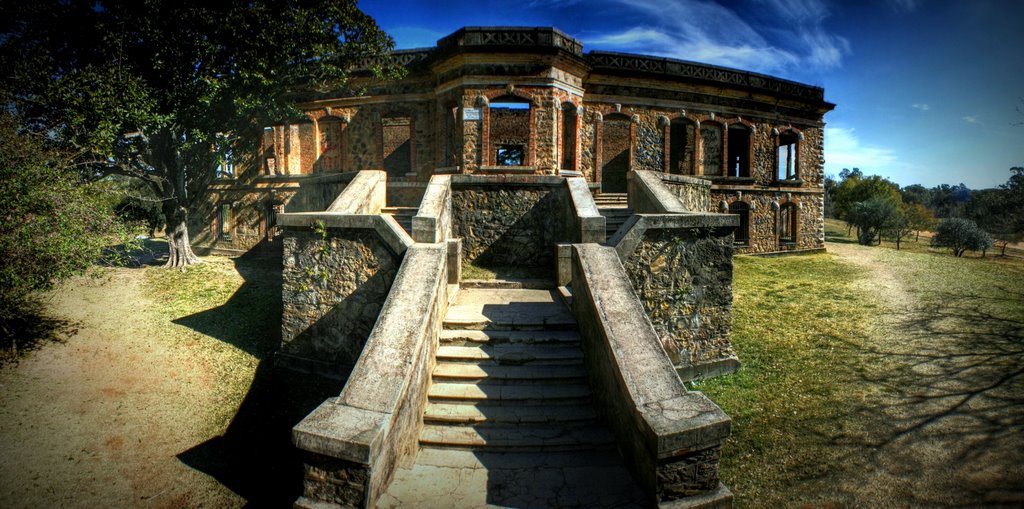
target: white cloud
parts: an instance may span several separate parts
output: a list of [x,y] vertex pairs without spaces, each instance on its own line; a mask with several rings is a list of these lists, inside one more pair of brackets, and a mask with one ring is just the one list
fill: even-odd
[[869,145],[862,143],[856,134],[855,128],[837,127],[826,127],[825,131],[824,146],[826,169],[826,173],[838,173],[839,169],[858,167],[868,173],[876,173],[890,169],[898,163],[898,158],[892,149],[885,147]]
[[[736,11],[710,0],[617,0],[622,4],[649,18],[647,22],[618,31],[585,38],[584,43],[593,49],[608,49],[635,52],[773,73],[806,66],[822,69],[841,68],[843,58],[851,52],[849,40],[824,30],[822,22],[830,12],[821,0],[759,0],[766,8],[764,12],[774,11],[774,16],[767,16],[760,21],[769,20],[776,26],[755,26],[752,20],[745,19]],[[785,44],[773,44],[762,33],[771,35]]]
[[981,125],[983,123],[975,116],[970,115],[962,117],[962,120],[968,123]]
[[915,103],[911,105],[911,107],[925,112],[930,110],[931,108],[929,104],[925,103]]

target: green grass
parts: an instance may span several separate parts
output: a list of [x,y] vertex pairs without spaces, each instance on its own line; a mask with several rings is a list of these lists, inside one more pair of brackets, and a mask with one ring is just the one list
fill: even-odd
[[167,341],[193,352],[194,360],[216,375],[218,396],[223,403],[217,407],[221,413],[219,425],[226,425],[249,390],[257,365],[277,347],[277,341],[280,336],[281,297],[279,264],[257,259],[232,259],[210,256],[203,258],[204,264],[192,266],[183,271],[152,267],[146,268],[146,289],[158,306],[162,318],[170,322],[166,335],[155,340]]
[[[956,258],[944,251],[926,248],[898,250],[864,247],[911,295],[914,305],[908,316],[897,316],[871,282],[869,271],[828,254],[780,257],[735,257],[733,344],[744,366],[736,374],[690,384],[716,401],[733,419],[733,433],[723,449],[721,465],[722,480],[735,491],[738,507],[816,507],[845,475],[863,469],[872,451],[862,438],[880,436],[879,428],[887,425],[872,407],[879,398],[904,398],[907,385],[929,383],[915,377],[909,365],[915,358],[879,352],[902,347],[891,342],[907,337],[928,338],[938,333],[952,340],[942,345],[949,350],[936,353],[960,356],[975,350],[1011,349],[1024,338],[1024,264],[1015,258]],[[842,223],[828,221],[825,229],[830,241],[847,239]],[[1016,370],[1012,362],[985,361],[992,369]]]
[[740,257],[735,258],[733,343],[744,367],[734,375],[690,384],[716,401],[733,419],[733,434],[722,451],[721,472],[723,480],[734,490],[739,506],[778,507],[789,505],[789,496],[805,481],[822,476],[845,452],[834,447],[830,438],[845,432],[842,418],[849,401],[861,396],[842,383],[856,372],[860,360],[847,345],[858,340],[857,331],[877,309],[871,297],[852,287],[862,271],[840,263],[828,254],[770,258]]

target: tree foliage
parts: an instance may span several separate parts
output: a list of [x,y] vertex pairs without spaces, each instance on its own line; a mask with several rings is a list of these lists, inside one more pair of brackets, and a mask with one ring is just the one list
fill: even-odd
[[112,244],[126,242],[130,237],[128,229],[113,214],[111,197],[103,193],[98,184],[83,183],[65,155],[45,148],[41,140],[31,134],[18,131],[16,121],[6,112],[0,115],[0,196],[4,197],[0,211],[0,304],[0,325],[9,333],[8,327],[33,291],[49,289],[56,282],[84,271],[92,264],[113,253],[105,249]]
[[962,218],[947,218],[940,222],[932,239],[932,245],[938,247],[949,247],[955,256],[960,257],[968,250],[981,251],[983,252],[992,247],[992,238],[973,221]]
[[[298,115],[292,103],[320,92],[345,90],[353,62],[377,58],[393,49],[393,41],[350,0],[296,0],[204,3],[163,0],[99,3],[89,0],[44,0],[3,4],[2,13],[4,32],[0,38],[0,66],[7,70],[2,83],[3,102],[29,120],[28,127],[74,153],[76,163],[92,177],[118,173],[140,179],[160,198],[170,247],[169,267],[197,262],[188,240],[187,213],[212,177],[219,158],[214,147],[232,147],[235,152],[251,152],[261,126]],[[371,65],[377,76],[384,76],[394,69]]]
[[857,227],[857,233],[858,243],[864,245],[870,245],[881,235],[882,231],[892,226],[897,217],[897,202],[888,196],[871,196],[866,200],[856,203],[846,215],[849,223]]

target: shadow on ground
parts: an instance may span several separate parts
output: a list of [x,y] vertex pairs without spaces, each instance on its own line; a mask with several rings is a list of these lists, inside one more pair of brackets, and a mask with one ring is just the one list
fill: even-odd
[[301,493],[303,475],[301,458],[291,443],[291,428],[324,400],[339,394],[344,382],[298,373],[274,366],[273,354],[280,342],[281,294],[281,262],[279,257],[252,254],[234,259],[236,269],[246,281],[223,306],[180,318],[174,321],[246,351],[260,360],[248,392],[224,434],[206,441],[178,454],[178,459],[188,466],[212,476],[223,485],[246,499],[249,507],[289,507]]
[[984,296],[942,292],[924,296],[922,307],[909,314],[889,317],[901,332],[888,344],[872,347],[850,345],[865,358],[855,385],[879,388],[878,394],[849,409],[851,419],[864,423],[861,431],[832,437],[837,446],[850,447],[851,455],[860,455],[867,468],[885,472],[903,486],[898,496],[908,504],[932,507],[1021,507],[1024,503],[1024,296],[1019,288],[998,288]]

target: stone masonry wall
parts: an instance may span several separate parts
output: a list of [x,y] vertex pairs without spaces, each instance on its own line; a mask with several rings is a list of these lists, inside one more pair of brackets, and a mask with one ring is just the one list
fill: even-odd
[[648,230],[634,252],[630,255],[624,264],[633,286],[674,365],[691,365],[734,357],[729,341],[731,326],[732,236],[725,230],[702,228],[674,230],[660,229]]
[[524,186],[504,185],[465,186],[453,184],[452,197],[452,220],[453,236],[462,238],[463,260],[485,266],[549,267],[554,265],[554,244],[567,240],[564,213],[567,197],[563,186]]
[[[744,201],[749,207],[749,244],[736,247],[738,253],[758,253],[824,249],[823,194],[819,193],[804,193],[780,191],[753,193],[713,190],[711,194],[712,207],[708,209],[717,212],[728,211],[728,206],[737,201]],[[796,243],[779,243],[779,208],[788,203],[795,203],[797,212],[797,220]]]
[[282,351],[286,355],[342,367],[354,364],[375,322],[402,260],[372,230],[332,229],[317,231],[289,229],[283,240],[284,259],[283,280]]

